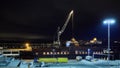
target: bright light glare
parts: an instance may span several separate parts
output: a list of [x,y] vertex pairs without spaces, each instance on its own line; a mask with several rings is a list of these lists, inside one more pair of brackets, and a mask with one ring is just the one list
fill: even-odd
[[27,43],[25,44],[26,48],[27,51],[31,51],[32,49],[32,48],[29,43]]
[[24,44],[27,46],[25,47],[29,47],[29,43]]
[[66,43],[66,47],[69,47],[71,43],[71,41],[67,41]]
[[106,21],[105,19],[103,23],[106,24],[114,24],[116,21],[113,19],[106,19]]

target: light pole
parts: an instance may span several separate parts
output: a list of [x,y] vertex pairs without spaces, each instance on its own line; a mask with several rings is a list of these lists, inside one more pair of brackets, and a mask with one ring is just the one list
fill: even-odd
[[107,57],[108,55],[108,60],[110,60],[110,25],[111,25],[115,23],[115,20],[113,19],[106,19],[106,21],[105,19],[103,23],[108,25],[108,49],[107,47],[108,54]]

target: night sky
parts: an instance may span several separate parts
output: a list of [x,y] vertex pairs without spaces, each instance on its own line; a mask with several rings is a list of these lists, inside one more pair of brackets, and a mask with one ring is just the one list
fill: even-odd
[[[111,38],[114,40],[120,40],[120,29],[119,31],[120,25],[120,4],[119,0],[4,0],[0,2],[0,39],[33,39],[48,40],[52,40],[56,38],[57,27],[59,26],[62,27],[65,22],[68,15],[71,10],[74,10],[74,18],[73,22],[74,24],[70,21],[64,33],[62,34],[61,39],[66,40],[68,40],[75,36],[76,39],[83,40],[89,40],[93,38],[94,37],[96,37],[101,40],[106,39],[107,39],[107,25],[103,25],[102,23],[104,19],[108,18],[112,18],[116,19],[116,24],[112,25],[111,26]],[[73,31],[71,31],[72,29],[72,25],[74,25]]]

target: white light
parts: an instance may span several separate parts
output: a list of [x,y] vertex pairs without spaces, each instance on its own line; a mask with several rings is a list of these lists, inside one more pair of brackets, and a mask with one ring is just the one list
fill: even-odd
[[105,24],[114,24],[116,21],[113,19],[107,19],[102,22]]
[[81,54],[81,52],[78,53]]
[[49,55],[49,52],[47,52],[47,55]]
[[67,41],[66,43],[66,47],[69,47],[71,43],[71,41]]
[[44,53],[43,51],[43,55],[46,55],[45,51]]
[[50,52],[51,56],[53,53],[54,52]]
[[60,53],[63,54],[63,52]]
[[64,52],[64,56],[65,55],[68,53]]
[[76,49],[75,54],[78,54],[78,51]]
[[70,14],[73,14],[73,10],[71,10]]
[[60,54],[58,51],[57,54]]

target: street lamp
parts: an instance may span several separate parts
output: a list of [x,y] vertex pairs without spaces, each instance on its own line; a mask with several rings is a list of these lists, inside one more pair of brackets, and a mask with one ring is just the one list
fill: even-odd
[[107,54],[108,57],[108,60],[110,60],[110,25],[114,24],[116,21],[113,19],[107,19],[103,21],[103,23],[108,25],[108,50],[107,48],[108,52],[108,56]]

